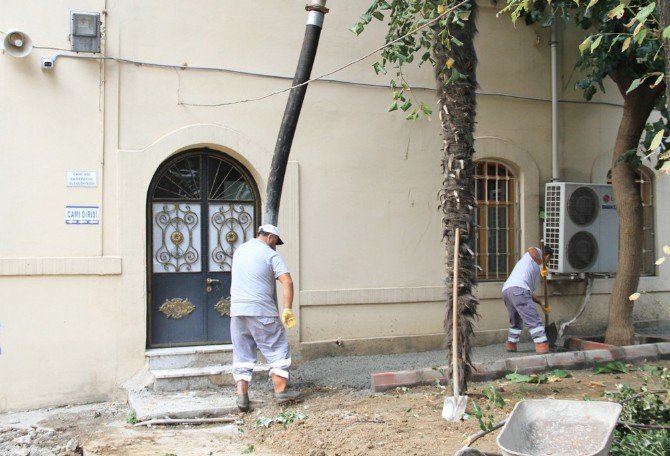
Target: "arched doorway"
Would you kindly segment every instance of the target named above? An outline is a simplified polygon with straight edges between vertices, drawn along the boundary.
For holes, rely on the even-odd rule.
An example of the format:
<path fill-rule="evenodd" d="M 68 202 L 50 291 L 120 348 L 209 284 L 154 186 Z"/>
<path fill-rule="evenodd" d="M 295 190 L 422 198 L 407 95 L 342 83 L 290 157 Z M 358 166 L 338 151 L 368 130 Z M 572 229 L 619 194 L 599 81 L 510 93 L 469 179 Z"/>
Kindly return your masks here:
<path fill-rule="evenodd" d="M 224 154 L 210 149 L 198 148 L 175 155 L 161 165 L 152 179 L 147 200 L 148 308 L 148 348 L 162 347 L 230 343 L 230 289 L 232 254 L 237 247 L 254 236 L 260 212 L 260 199 L 257 187 L 249 172 L 239 162 Z"/>

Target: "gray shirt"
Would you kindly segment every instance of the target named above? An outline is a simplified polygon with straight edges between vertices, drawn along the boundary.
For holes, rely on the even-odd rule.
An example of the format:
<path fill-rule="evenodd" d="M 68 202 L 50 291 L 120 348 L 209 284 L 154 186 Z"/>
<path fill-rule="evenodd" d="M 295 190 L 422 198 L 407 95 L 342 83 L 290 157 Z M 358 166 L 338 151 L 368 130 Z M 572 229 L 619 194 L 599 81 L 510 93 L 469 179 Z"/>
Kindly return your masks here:
<path fill-rule="evenodd" d="M 239 246 L 233 255 L 231 293 L 231 316 L 266 316 L 273 317 L 279 315 L 275 298 L 275 280 L 281 275 L 289 272 L 288 268 L 278 253 L 261 240 L 253 239 Z"/>
<path fill-rule="evenodd" d="M 516 264 L 512 272 L 504 284 L 502 290 L 513 287 L 517 287 L 526 289 L 532 292 L 536 289 L 538 282 L 540 270 L 540 266 L 536 263 L 527 251 Z M 541 256 L 541 250 L 536 248 L 536 249 Z"/>

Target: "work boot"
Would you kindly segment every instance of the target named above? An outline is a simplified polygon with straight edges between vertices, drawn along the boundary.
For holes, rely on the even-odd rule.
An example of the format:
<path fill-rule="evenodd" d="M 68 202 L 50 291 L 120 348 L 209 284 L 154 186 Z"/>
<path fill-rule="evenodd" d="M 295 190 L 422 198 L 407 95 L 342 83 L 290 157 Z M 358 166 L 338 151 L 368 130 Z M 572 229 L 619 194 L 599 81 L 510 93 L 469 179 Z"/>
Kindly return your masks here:
<path fill-rule="evenodd" d="M 249 411 L 250 407 L 250 402 L 248 394 L 238 394 L 236 399 L 236 403 L 240 411 L 245 412 Z"/>
<path fill-rule="evenodd" d="M 506 341 L 505 346 L 506 351 L 509 352 L 517 352 L 517 343 L 515 342 Z"/>
<path fill-rule="evenodd" d="M 536 343 L 535 345 L 535 349 L 536 353 L 541 354 L 545 354 L 549 352 L 549 346 L 548 342 L 544 342 L 540 343 Z"/>
<path fill-rule="evenodd" d="M 275 397 L 278 403 L 278 404 L 282 404 L 290 402 L 299 400 L 301 395 L 299 391 L 291 389 L 287 387 L 283 391 L 279 392 L 275 392 Z"/>

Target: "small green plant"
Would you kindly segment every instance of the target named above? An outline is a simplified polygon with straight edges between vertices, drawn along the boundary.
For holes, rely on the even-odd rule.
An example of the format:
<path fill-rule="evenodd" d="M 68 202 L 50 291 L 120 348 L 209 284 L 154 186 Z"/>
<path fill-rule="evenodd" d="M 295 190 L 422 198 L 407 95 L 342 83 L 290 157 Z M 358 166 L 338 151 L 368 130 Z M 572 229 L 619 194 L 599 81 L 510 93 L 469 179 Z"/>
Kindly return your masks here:
<path fill-rule="evenodd" d="M 290 410 L 286 410 L 273 417 L 261 417 L 255 421 L 255 426 L 268 428 L 274 424 L 281 424 L 285 427 L 290 424 L 297 420 L 304 420 L 308 417 L 303 413 Z"/>
<path fill-rule="evenodd" d="M 605 397 L 620 403 L 623 407 L 619 420 L 628 423 L 635 423 L 645 425 L 670 426 L 670 371 L 666 368 L 649 365 L 642 369 L 644 373 L 643 385 L 636 390 L 628 385 L 617 385 L 617 391 L 605 393 Z M 670 447 L 670 432 L 666 429 L 641 429 L 623 424 L 617 427 L 613 441 L 611 455 L 616 456 L 642 455 L 649 456 L 666 456 Z"/>
<path fill-rule="evenodd" d="M 128 414 L 126 422 L 129 424 L 133 425 L 137 423 L 137 415 L 135 410 L 133 409 L 131 409 Z"/>
<path fill-rule="evenodd" d="M 515 372 L 506 375 L 506 379 L 513 383 L 525 383 L 542 384 L 555 381 L 559 379 L 572 377 L 572 375 L 560 369 L 556 369 L 546 374 L 540 375 L 529 375 L 519 374 Z"/>
<path fill-rule="evenodd" d="M 254 452 L 255 446 L 252 444 L 248 444 L 245 449 L 244 449 L 242 453 L 245 454 L 249 454 L 253 452 Z"/>
<path fill-rule="evenodd" d="M 486 400 L 483 410 L 477 403 L 473 402 L 474 415 L 478 422 L 480 427 L 484 431 L 491 430 L 495 424 L 494 420 L 493 409 L 495 408 L 502 409 L 505 404 L 505 400 L 497 389 L 492 385 L 488 385 L 481 391 Z"/>
<path fill-rule="evenodd" d="M 628 373 L 629 371 L 625 364 L 620 361 L 614 361 L 604 364 L 596 364 L 593 370 L 593 372 L 597 374 L 601 374 Z"/>

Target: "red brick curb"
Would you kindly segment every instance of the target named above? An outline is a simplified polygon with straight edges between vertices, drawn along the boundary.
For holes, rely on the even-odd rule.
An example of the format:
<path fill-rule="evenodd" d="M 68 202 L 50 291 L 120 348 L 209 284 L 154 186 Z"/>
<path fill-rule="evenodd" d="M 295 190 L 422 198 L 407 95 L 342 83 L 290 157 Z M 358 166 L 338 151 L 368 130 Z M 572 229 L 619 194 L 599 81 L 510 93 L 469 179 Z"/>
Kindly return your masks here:
<path fill-rule="evenodd" d="M 618 360 L 634 363 L 646 360 L 670 359 L 670 341 L 661 343 L 605 348 L 571 352 L 566 352 L 502 359 L 486 363 L 475 363 L 472 381 L 477 382 L 488 381 L 504 377 L 507 373 L 516 371 L 523 374 L 536 373 L 559 368 L 576 370 L 591 367 L 595 364 Z M 403 386 L 407 387 L 431 384 L 436 382 L 445 383 L 449 381 L 445 374 L 448 368 L 440 367 L 405 371 L 378 373 L 371 374 L 371 386 L 375 393 Z"/>

